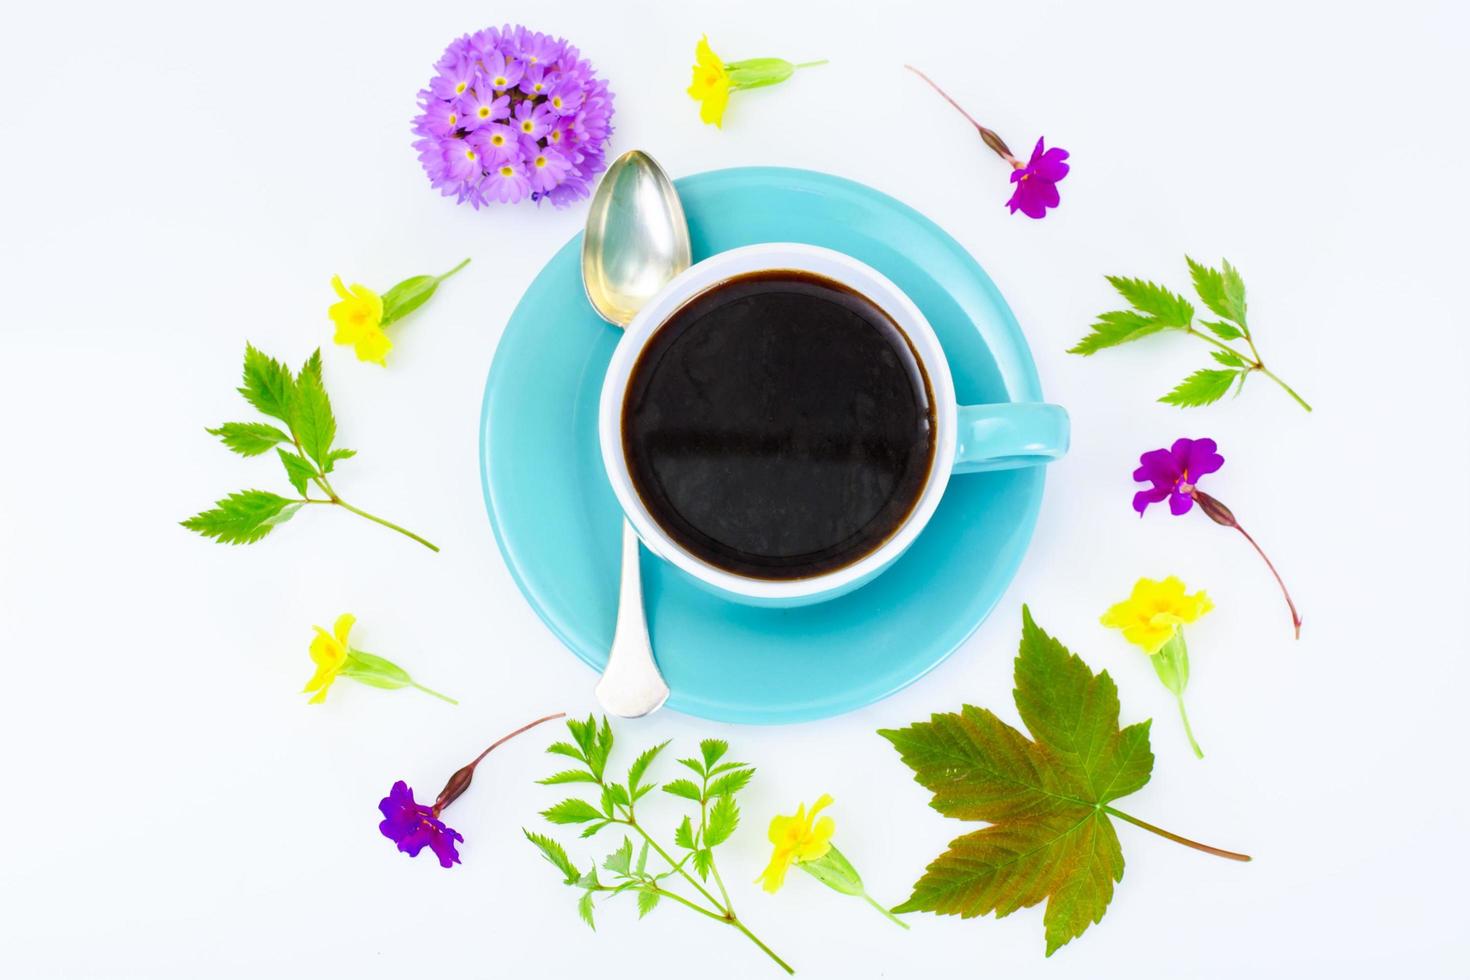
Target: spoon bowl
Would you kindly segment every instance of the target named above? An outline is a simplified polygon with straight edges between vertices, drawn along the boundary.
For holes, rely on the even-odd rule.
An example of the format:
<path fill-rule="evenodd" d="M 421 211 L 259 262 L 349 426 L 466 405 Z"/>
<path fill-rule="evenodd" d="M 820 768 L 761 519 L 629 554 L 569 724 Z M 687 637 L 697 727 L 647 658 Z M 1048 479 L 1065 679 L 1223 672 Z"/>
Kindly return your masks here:
<path fill-rule="evenodd" d="M 687 220 L 673 182 L 653 158 L 638 149 L 619 156 L 609 167 L 590 202 L 581 255 L 583 284 L 590 303 L 599 316 L 618 327 L 627 326 L 639 309 L 691 263 L 691 248 Z"/>

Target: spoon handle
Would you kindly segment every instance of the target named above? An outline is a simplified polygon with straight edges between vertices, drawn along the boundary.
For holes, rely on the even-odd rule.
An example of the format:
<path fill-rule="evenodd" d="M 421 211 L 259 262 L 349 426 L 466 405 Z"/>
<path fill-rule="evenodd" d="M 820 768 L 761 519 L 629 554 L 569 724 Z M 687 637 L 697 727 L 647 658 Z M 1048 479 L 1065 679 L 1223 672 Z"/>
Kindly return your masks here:
<path fill-rule="evenodd" d="M 596 699 L 606 711 L 618 717 L 633 718 L 647 715 L 662 706 L 670 692 L 654 660 L 643 607 L 640 567 L 640 545 L 636 534 L 625 518 L 622 529 L 621 583 L 615 633 L 606 667 L 595 689 Z"/>

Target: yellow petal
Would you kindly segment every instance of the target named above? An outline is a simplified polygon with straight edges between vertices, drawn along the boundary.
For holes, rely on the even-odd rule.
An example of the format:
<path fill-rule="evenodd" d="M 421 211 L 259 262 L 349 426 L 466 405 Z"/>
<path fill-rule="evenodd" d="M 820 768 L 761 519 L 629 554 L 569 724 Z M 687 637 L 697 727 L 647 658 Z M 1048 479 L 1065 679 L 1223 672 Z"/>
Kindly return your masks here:
<path fill-rule="evenodd" d="M 763 890 L 774 894 L 782 886 L 787 871 L 793 859 L 792 851 L 779 849 L 774 850 L 770 863 L 756 880 L 762 883 Z"/>
<path fill-rule="evenodd" d="M 696 61 L 698 65 L 715 70 L 723 74 L 724 70 L 723 62 L 712 50 L 708 42 L 707 35 L 703 35 L 696 46 Z"/>
<path fill-rule="evenodd" d="M 376 363 L 382 366 L 386 366 L 386 355 L 392 348 L 393 344 L 383 330 L 375 326 L 363 332 L 353 343 L 356 356 L 360 361 Z"/>
<path fill-rule="evenodd" d="M 333 275 L 331 283 L 333 289 L 343 301 L 351 301 L 353 298 L 344 285 L 339 275 Z"/>
<path fill-rule="evenodd" d="M 355 623 L 355 617 L 349 613 L 343 613 L 336 621 L 333 629 L 336 639 L 344 649 L 348 647 L 350 631 Z"/>
<path fill-rule="evenodd" d="M 834 821 L 829 817 L 822 817 L 816 824 L 814 829 L 802 842 L 798 847 L 796 853 L 796 860 L 803 862 L 815 860 L 825 855 L 831 848 L 830 840 L 835 830 Z"/>
<path fill-rule="evenodd" d="M 309 652 L 313 661 L 320 667 L 328 667 L 334 670 L 339 667 L 346 660 L 346 649 L 338 640 L 320 627 L 314 627 L 316 634 L 309 647 Z"/>
<path fill-rule="evenodd" d="M 700 116 L 702 122 L 714 125 L 718 128 L 722 128 L 722 119 L 728 103 L 729 91 L 728 83 L 718 84 L 702 98 Z"/>

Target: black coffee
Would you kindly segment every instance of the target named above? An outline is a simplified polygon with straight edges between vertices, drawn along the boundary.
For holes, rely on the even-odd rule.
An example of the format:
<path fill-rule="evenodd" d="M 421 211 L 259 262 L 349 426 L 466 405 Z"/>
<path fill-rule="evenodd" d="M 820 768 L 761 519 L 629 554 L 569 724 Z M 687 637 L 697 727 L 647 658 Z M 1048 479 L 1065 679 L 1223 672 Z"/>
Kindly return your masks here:
<path fill-rule="evenodd" d="M 934 419 L 930 385 L 905 335 L 885 313 L 865 297 L 834 281 L 801 271 L 767 271 L 730 279 L 693 298 L 655 331 L 633 368 L 623 407 L 622 436 L 634 486 L 654 520 L 685 549 L 718 568 L 759 579 L 792 580 L 825 573 L 857 561 L 880 546 L 908 518 L 926 482 L 934 457 Z"/>

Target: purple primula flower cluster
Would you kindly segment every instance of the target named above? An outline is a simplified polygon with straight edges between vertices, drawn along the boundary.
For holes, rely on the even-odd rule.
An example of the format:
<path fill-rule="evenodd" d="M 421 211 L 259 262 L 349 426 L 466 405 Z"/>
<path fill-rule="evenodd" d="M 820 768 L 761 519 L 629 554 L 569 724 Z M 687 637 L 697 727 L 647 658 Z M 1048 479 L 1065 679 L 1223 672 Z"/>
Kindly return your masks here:
<path fill-rule="evenodd" d="M 420 114 L 414 118 L 415 148 L 434 188 L 476 208 L 493 202 L 515 203 L 527 197 L 560 207 L 589 196 L 592 179 L 605 169 L 604 147 L 611 132 L 612 94 L 577 49 L 564 40 L 507 24 L 453 40 L 436 65 L 436 75 L 419 95 Z"/>
<path fill-rule="evenodd" d="M 393 785 L 389 796 L 380 801 L 379 808 L 384 817 L 379 826 L 380 832 L 397 844 L 398 850 L 415 858 L 426 844 L 446 869 L 461 861 L 454 843 L 463 841 L 463 837 L 438 818 L 437 808 L 416 803 L 412 790 L 400 779 Z"/>

